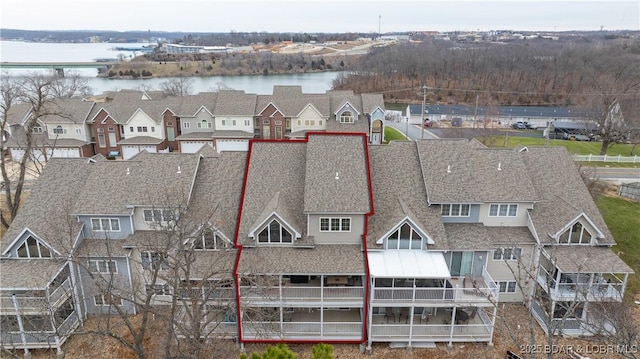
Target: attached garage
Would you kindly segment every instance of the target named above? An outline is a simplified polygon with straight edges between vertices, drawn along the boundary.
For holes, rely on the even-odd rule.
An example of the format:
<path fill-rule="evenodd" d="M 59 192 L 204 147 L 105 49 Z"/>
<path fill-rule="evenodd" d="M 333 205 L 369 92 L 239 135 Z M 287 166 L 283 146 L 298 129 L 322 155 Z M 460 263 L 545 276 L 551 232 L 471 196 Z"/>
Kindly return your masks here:
<path fill-rule="evenodd" d="M 123 145 L 122 148 L 123 159 L 129 159 L 139 153 L 139 147 L 136 145 Z"/>
<path fill-rule="evenodd" d="M 10 149 L 12 161 L 16 162 L 20 162 L 22 159 L 25 153 L 25 150 L 19 149 L 12 149 L 14 148 Z"/>
<path fill-rule="evenodd" d="M 80 152 L 78 148 L 56 148 L 52 150 L 51 151 L 51 157 L 73 158 L 76 158 L 81 157 Z"/>
<path fill-rule="evenodd" d="M 185 153 L 195 153 L 200 150 L 203 146 L 207 145 L 211 145 L 211 141 L 180 141 L 180 152 Z"/>
<path fill-rule="evenodd" d="M 245 139 L 216 139 L 217 152 L 232 151 L 248 151 L 249 144 L 249 140 Z"/>

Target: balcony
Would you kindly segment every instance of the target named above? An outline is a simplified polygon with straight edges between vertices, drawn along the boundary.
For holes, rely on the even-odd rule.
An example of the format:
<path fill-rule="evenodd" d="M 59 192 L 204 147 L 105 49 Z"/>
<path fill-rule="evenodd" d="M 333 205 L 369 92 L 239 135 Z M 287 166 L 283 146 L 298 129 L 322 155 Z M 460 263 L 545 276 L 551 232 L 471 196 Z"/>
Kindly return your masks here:
<path fill-rule="evenodd" d="M 379 285 L 384 285 L 384 281 L 376 280 L 376 286 L 372 287 L 373 297 L 373 303 L 380 305 L 384 303 L 390 303 L 395 304 L 420 302 L 421 304 L 427 304 L 445 306 L 453 303 L 483 305 L 481 304 L 489 305 L 498 300 L 499 289 L 493 280 L 487 272 L 483 270 L 483 275 L 475 278 L 470 277 L 446 280 L 410 279 L 404 281 L 403 287 L 397 286 L 399 280 L 395 278 L 393 287 L 380 287 Z"/>
<path fill-rule="evenodd" d="M 626 280 L 614 274 L 588 273 L 561 273 L 556 267 L 554 270 L 555 275 L 550 274 L 543 266 L 540 266 L 537 275 L 537 281 L 553 300 L 574 301 L 621 301 L 625 286 Z"/>
<path fill-rule="evenodd" d="M 0 343 L 3 347 L 19 349 L 56 348 L 62 345 L 80 323 L 77 313 L 74 311 L 62 322 L 57 331 L 48 330 L 34 331 L 26 331 L 22 333 L 15 331 L 10 332 L 4 331 L 0 334 Z"/>
<path fill-rule="evenodd" d="M 253 304 L 263 301 L 268 303 L 281 302 L 284 304 L 300 304 L 312 302 L 319 303 L 321 302 L 347 306 L 361 306 L 364 300 L 364 287 L 360 278 L 328 276 L 324 278 L 316 278 L 309 280 L 305 283 L 292 283 L 287 280 L 283 280 L 280 285 L 256 286 L 244 285 L 240 287 L 240 295 L 243 301 L 251 302 Z"/>
<path fill-rule="evenodd" d="M 295 309 L 288 312 L 284 317 L 284 321 L 243 321 L 243 339 L 308 340 L 361 340 L 363 336 L 363 323 L 361 310 L 355 308 L 340 310 L 331 310 L 325 309 L 322 313 L 322 319 L 318 308 L 311 309 Z"/>
<path fill-rule="evenodd" d="M 371 327 L 371 338 L 374 342 L 413 341 L 444 342 L 490 342 L 492 337 L 492 322 L 489 316 L 484 310 L 477 308 L 476 314 L 464 323 L 451 323 L 452 311 L 450 308 L 445 310 L 439 309 L 433 316 L 424 316 L 417 314 L 410 318 L 401 319 L 402 317 L 390 319 L 384 315 L 373 315 Z"/>

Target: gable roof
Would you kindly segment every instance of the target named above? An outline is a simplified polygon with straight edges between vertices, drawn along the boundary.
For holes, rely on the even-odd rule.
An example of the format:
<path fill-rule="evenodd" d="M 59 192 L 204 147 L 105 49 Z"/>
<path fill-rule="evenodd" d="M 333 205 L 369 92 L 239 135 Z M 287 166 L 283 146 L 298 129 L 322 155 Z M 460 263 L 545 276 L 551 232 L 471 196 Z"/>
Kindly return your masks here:
<path fill-rule="evenodd" d="M 60 98 L 52 102 L 45 104 L 44 108 L 45 114 L 39 118 L 44 124 L 55 124 L 66 123 L 83 124 L 86 120 L 94 106 L 94 102 L 88 101 L 82 98 Z"/>
<path fill-rule="evenodd" d="M 540 237 L 544 239 L 550 239 L 549 235 L 557 233 L 572 221 L 584 213 L 603 234 L 604 238 L 598 239 L 597 243 L 604 245 L 613 245 L 615 242 L 579 173 L 575 164 L 565 148 L 560 146 L 544 147 L 538 147 L 528 146 L 528 150 L 521 153 L 534 186 L 540 198 L 534 210 L 530 212 L 532 220 Z"/>
<path fill-rule="evenodd" d="M 213 112 L 215 116 L 253 116 L 255 111 L 257 95 L 253 94 L 247 94 L 243 91 L 231 90 L 227 90 L 218 92 L 216 106 Z"/>
<path fill-rule="evenodd" d="M 367 248 L 382 248 L 382 245 L 375 243 L 407 216 L 411 218 L 429 237 L 435 241 L 435 245 L 439 248 L 447 245 L 445 232 L 442 222 L 439 209 L 434 206 L 429 206 L 420 167 L 416 143 L 408 141 L 392 142 L 385 146 L 369 146 L 372 183 L 375 207 L 375 214 L 369 217 L 367 240 Z M 398 184 L 401 178 L 401 185 Z"/>

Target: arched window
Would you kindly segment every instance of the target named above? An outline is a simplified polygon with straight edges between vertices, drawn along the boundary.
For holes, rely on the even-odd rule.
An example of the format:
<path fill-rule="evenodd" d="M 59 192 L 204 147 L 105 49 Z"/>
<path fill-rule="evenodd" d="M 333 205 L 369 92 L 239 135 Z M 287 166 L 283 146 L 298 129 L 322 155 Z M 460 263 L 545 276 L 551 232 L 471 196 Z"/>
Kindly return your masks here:
<path fill-rule="evenodd" d="M 274 219 L 258 233 L 258 243 L 292 243 L 293 238 L 291 233 L 276 220 Z"/>
<path fill-rule="evenodd" d="M 346 111 L 342 113 L 340 117 L 340 123 L 354 123 L 354 117 L 353 113 L 349 111 Z"/>
<path fill-rule="evenodd" d="M 404 223 L 404 224 L 390 235 L 387 239 L 387 249 L 422 249 L 422 238 L 408 223 Z"/>
<path fill-rule="evenodd" d="M 33 237 L 29 236 L 17 250 L 17 254 L 18 258 L 50 258 L 51 254 L 50 250 L 45 246 L 41 244 Z"/>
<path fill-rule="evenodd" d="M 578 221 L 566 231 L 560 235 L 559 243 L 564 244 L 590 244 L 592 237 L 591 233 Z"/>

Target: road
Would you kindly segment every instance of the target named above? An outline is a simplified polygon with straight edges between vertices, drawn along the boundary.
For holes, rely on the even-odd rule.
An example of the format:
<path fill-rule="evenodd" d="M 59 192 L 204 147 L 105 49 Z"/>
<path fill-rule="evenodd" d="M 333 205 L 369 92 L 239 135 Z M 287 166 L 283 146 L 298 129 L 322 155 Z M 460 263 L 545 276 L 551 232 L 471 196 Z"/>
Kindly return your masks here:
<path fill-rule="evenodd" d="M 607 167 L 582 167 L 581 172 L 588 174 L 591 178 L 604 180 L 618 182 L 623 183 L 640 182 L 640 168 L 629 168 Z"/>
<path fill-rule="evenodd" d="M 421 130 L 420 126 L 416 125 L 409 125 L 405 122 L 399 122 L 385 121 L 385 126 L 393 127 L 398 130 L 403 134 L 407 135 L 411 140 L 418 140 L 422 138 L 420 134 Z M 422 139 L 438 139 L 439 137 L 433 134 L 425 129 Z"/>

